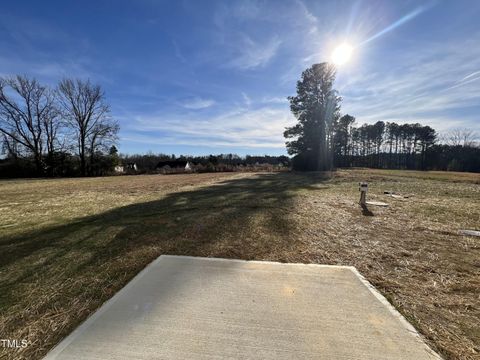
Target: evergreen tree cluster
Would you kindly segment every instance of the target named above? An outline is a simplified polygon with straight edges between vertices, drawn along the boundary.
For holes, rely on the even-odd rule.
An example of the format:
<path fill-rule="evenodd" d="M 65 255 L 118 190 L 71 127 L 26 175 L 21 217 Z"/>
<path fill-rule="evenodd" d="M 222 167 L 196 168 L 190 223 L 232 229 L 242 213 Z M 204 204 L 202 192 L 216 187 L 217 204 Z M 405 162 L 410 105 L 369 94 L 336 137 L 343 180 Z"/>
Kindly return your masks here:
<path fill-rule="evenodd" d="M 480 147 L 471 138 L 472 132 L 453 131 L 450 143 L 439 143 L 438 134 L 433 128 L 416 123 L 412 124 L 379 121 L 374 124 L 355 125 L 355 117 L 348 114 L 341 116 L 340 109 L 341 98 L 333 87 L 336 73 L 335 67 L 328 63 L 320 63 L 306 69 L 297 83 L 297 95 L 289 97 L 291 111 L 298 121 L 295 125 L 286 129 L 284 133 L 288 153 L 293 156 L 293 168 L 302 171 L 321 171 L 330 170 L 335 167 L 366 167 L 395 169 L 446 170 L 480 172 Z"/>

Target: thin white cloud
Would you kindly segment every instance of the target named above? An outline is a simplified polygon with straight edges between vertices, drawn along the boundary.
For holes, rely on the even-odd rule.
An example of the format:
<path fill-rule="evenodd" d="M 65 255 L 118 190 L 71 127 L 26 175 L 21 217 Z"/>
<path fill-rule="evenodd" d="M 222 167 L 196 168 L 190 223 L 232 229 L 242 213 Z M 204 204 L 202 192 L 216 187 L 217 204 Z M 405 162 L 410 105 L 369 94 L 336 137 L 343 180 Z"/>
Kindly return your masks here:
<path fill-rule="evenodd" d="M 284 148 L 286 146 L 277 142 L 271 142 L 266 141 L 258 142 L 239 139 L 224 141 L 220 140 L 196 139 L 193 145 L 191 140 L 184 137 L 168 136 L 162 136 L 162 137 L 151 135 L 129 135 L 119 138 L 124 141 L 150 144 L 155 145 L 176 145 L 204 147 L 223 148 L 232 149 L 232 147 L 248 148 L 253 149 L 261 148 L 276 149 Z"/>
<path fill-rule="evenodd" d="M 480 83 L 478 75 L 478 69 L 480 65 L 480 48 L 474 45 L 480 40 L 480 34 L 472 34 L 471 38 L 463 41 L 448 43 L 431 43 L 420 50 L 416 47 L 414 55 L 407 51 L 397 57 L 399 65 L 392 69 L 378 68 L 375 73 L 369 69 L 357 74 L 353 71 L 340 82 L 339 87 L 340 92 L 344 99 L 342 108 L 343 112 L 356 116 L 359 123 L 380 121 L 415 122 L 428 124 L 438 130 L 444 130 L 461 125 L 479 127 L 475 111 L 471 109 L 480 108 Z"/>
<path fill-rule="evenodd" d="M 318 22 L 318 18 L 311 12 L 309 10 L 305 4 L 300 0 L 296 0 L 295 2 L 298 6 L 300 9 L 302 14 L 303 14 L 306 24 L 308 24 L 309 28 L 309 32 L 310 34 L 314 34 L 318 33 L 318 28 L 317 26 Z"/>
<path fill-rule="evenodd" d="M 183 63 L 187 63 L 187 59 L 184 56 L 179 47 L 178 43 L 174 40 L 172 40 L 172 42 L 174 50 L 175 57 Z"/>
<path fill-rule="evenodd" d="M 472 77 L 470 76 L 463 79 L 458 83 L 446 89 L 446 90 L 453 89 L 458 87 L 463 86 L 470 83 L 475 81 L 480 80 L 480 76 L 474 77 Z M 466 80 L 467 79 L 469 80 Z"/>
<path fill-rule="evenodd" d="M 479 75 L 480 75 L 480 71 L 476 71 L 474 72 L 469 74 L 464 77 L 461 81 L 467 80 L 468 79 L 474 76 Z"/>
<path fill-rule="evenodd" d="M 261 102 L 267 104 L 284 104 L 288 102 L 287 97 L 288 96 L 282 97 L 268 97 L 268 96 L 262 98 Z"/>
<path fill-rule="evenodd" d="M 252 101 L 250 97 L 244 92 L 241 93 L 244 100 L 245 105 L 248 107 L 251 105 Z"/>
<path fill-rule="evenodd" d="M 195 110 L 208 108 L 214 105 L 215 101 L 211 99 L 204 99 L 196 97 L 191 99 L 186 100 L 180 104 L 185 108 Z"/>
<path fill-rule="evenodd" d="M 220 66 L 230 68 L 241 70 L 251 70 L 265 67 L 276 55 L 282 43 L 282 41 L 278 35 L 276 30 L 272 31 L 270 24 L 277 22 L 278 18 L 276 10 L 264 2 L 249 0 L 235 3 L 229 2 L 220 3 L 217 7 L 213 15 L 213 22 L 216 26 L 216 30 L 213 34 L 212 39 L 213 47 L 208 51 L 206 56 L 209 61 L 220 61 Z M 259 31 L 251 31 L 255 29 L 262 29 Z M 272 16 L 272 11 L 276 14 Z"/>
<path fill-rule="evenodd" d="M 246 34 L 242 34 L 235 50 L 232 54 L 231 59 L 227 64 L 228 67 L 237 68 L 243 70 L 255 69 L 258 68 L 263 67 L 269 63 L 271 59 L 275 56 L 282 42 L 276 36 L 264 42 L 260 42 L 254 40 Z"/>
<path fill-rule="evenodd" d="M 131 124 L 124 138 L 133 141 L 134 138 L 147 140 L 159 145 L 180 144 L 200 146 L 263 148 L 283 148 L 285 144 L 283 134 L 285 127 L 293 125 L 293 119 L 289 111 L 284 107 L 274 107 L 267 106 L 252 110 L 243 107 L 230 109 L 211 117 L 196 118 L 191 114 L 180 115 L 170 114 L 147 115 L 135 117 L 135 122 Z M 153 133 L 159 135 L 149 135 Z"/>

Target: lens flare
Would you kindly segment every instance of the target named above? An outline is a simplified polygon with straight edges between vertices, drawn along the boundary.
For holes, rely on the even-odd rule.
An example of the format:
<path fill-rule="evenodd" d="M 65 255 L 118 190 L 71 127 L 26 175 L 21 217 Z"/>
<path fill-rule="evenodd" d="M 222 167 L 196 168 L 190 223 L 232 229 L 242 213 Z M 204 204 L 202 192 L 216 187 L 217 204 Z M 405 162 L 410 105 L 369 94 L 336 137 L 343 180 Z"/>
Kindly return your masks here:
<path fill-rule="evenodd" d="M 415 9 L 384 29 L 362 42 L 359 46 L 366 44 L 373 40 L 374 40 L 404 24 L 410 21 L 415 18 L 419 15 L 428 10 L 437 4 L 437 0 L 434 0 L 429 3 L 421 6 Z"/>

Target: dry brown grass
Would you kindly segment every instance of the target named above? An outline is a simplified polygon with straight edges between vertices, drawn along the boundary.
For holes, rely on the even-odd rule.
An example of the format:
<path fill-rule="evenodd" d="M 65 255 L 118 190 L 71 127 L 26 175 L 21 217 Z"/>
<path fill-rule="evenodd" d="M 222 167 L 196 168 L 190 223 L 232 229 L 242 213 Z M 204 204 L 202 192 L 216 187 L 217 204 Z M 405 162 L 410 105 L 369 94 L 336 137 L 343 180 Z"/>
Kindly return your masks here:
<path fill-rule="evenodd" d="M 28 339 L 29 347 L 18 350 L 0 349 L 0 358 L 35 359 L 42 355 L 131 279 L 141 269 L 160 254 L 175 254 L 294 262 L 354 265 L 411 321 L 433 347 L 450 359 L 477 359 L 480 351 L 480 239 L 458 235 L 458 229 L 480 227 L 480 176 L 476 174 L 431 173 L 369 170 L 339 170 L 330 180 L 318 174 L 279 173 L 275 174 L 215 174 L 160 176 L 134 176 L 88 179 L 0 181 L 0 338 Z M 357 181 L 369 181 L 371 191 L 368 197 L 390 203 L 389 208 L 370 208 L 371 213 L 362 212 L 357 203 Z M 383 195 L 384 189 L 410 195 L 409 199 L 397 200 Z"/>

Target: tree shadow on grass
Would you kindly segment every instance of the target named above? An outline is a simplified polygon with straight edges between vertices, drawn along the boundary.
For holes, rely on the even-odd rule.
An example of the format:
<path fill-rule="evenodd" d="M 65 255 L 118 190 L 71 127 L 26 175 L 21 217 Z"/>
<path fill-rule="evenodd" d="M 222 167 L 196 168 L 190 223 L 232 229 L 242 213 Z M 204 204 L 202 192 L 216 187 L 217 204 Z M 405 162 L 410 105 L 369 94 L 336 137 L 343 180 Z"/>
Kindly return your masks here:
<path fill-rule="evenodd" d="M 252 178 L 245 178 L 222 181 L 211 186 L 189 191 L 171 193 L 158 200 L 116 208 L 101 214 L 82 218 L 67 224 L 25 233 L 21 236 L 5 239 L 1 241 L 0 268 L 31 256 L 40 251 L 51 250 L 51 258 L 57 258 L 73 250 L 100 250 L 96 255 L 102 258 L 111 258 L 130 246 L 137 247 L 147 243 L 153 243 L 166 237 L 189 233 L 194 239 L 208 235 L 207 241 L 192 244 L 200 250 L 204 245 L 218 243 L 225 234 L 220 230 L 228 230 L 230 234 L 243 235 L 253 224 L 254 216 L 261 213 L 263 226 L 283 237 L 289 233 L 289 215 L 296 190 L 303 189 L 319 190 L 321 188 L 311 186 L 326 179 L 317 174 L 296 175 L 282 173 L 262 174 Z M 122 229 L 109 238 L 112 229 Z M 45 261 L 41 261 L 40 267 L 45 266 Z"/>
<path fill-rule="evenodd" d="M 40 340 L 39 354 L 57 341 L 59 337 L 74 326 L 118 290 L 130 279 L 150 262 L 161 254 L 166 254 L 264 260 L 287 261 L 297 245 L 294 206 L 298 190 L 320 190 L 314 185 L 327 179 L 321 174 L 268 173 L 250 177 L 231 179 L 196 189 L 168 194 L 159 200 L 116 208 L 101 214 L 79 219 L 68 224 L 25 233 L 21 236 L 4 239 L 0 242 L 0 309 L 3 314 L 14 314 L 0 320 L 0 328 L 3 333 L 11 333 L 19 338 L 29 335 L 23 330 L 33 322 L 42 329 L 35 333 L 43 333 L 44 338 Z M 58 311 L 71 312 L 72 319 L 52 331 L 52 322 L 47 315 L 53 313 Z M 74 304 L 88 304 L 75 311 Z"/>

